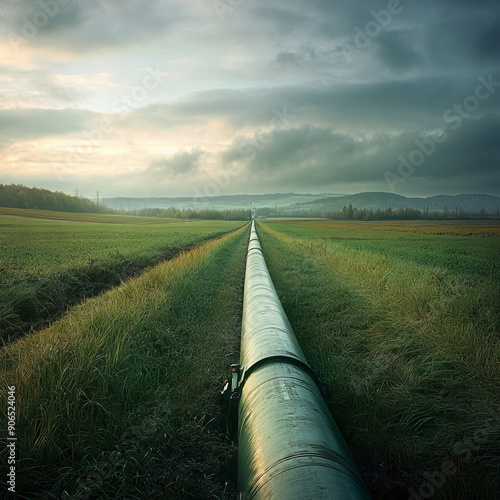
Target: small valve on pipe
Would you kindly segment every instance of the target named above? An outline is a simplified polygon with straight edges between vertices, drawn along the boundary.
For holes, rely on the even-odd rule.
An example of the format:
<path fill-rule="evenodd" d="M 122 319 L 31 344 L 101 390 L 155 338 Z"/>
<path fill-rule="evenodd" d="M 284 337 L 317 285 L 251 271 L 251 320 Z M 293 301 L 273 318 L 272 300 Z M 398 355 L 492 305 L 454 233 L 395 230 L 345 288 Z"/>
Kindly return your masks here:
<path fill-rule="evenodd" d="M 221 393 L 224 405 L 227 409 L 227 432 L 232 441 L 236 442 L 238 427 L 238 407 L 240 396 L 240 382 L 241 368 L 239 364 L 231 364 L 231 381 L 226 380 L 224 387 Z"/>

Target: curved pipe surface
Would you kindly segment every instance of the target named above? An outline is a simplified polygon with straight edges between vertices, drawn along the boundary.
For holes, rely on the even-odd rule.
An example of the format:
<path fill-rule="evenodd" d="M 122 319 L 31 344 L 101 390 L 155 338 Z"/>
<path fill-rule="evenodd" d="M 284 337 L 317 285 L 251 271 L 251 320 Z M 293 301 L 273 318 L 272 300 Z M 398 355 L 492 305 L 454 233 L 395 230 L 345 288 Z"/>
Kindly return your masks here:
<path fill-rule="evenodd" d="M 266 266 L 255 228 L 255 222 L 252 222 L 246 269 L 240 362 L 241 370 L 241 389 L 238 413 L 238 485 L 243 499 L 315 499 L 367 499 L 371 497 L 344 440 L 327 407 L 312 371 L 308 364 L 280 302 Z"/>

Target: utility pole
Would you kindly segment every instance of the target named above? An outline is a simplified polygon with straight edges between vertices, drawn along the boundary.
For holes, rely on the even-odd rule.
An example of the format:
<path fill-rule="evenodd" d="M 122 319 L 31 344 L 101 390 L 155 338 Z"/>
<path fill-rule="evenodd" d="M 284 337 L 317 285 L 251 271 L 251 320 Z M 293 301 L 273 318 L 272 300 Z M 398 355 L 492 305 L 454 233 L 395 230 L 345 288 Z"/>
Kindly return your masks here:
<path fill-rule="evenodd" d="M 75 197 L 78 197 L 78 189 L 76 189 L 75 192 Z"/>
<path fill-rule="evenodd" d="M 97 202 L 96 202 L 99 207 L 99 190 L 97 190 L 96 194 L 96 198 Z"/>

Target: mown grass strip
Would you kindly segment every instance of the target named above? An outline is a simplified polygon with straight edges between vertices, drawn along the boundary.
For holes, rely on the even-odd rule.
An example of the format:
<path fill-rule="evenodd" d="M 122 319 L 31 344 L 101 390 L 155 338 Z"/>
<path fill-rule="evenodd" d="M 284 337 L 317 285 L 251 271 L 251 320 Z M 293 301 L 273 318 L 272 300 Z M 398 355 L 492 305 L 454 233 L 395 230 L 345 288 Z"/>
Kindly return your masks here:
<path fill-rule="evenodd" d="M 6 216 L 23 217 L 41 219 L 45 221 L 60 221 L 104 223 L 119 224 L 163 224 L 177 222 L 175 219 L 161 219 L 154 217 L 133 217 L 128 215 L 108 214 L 79 213 L 73 212 L 62 212 L 46 210 L 0 207 L 0 216 Z"/>
<path fill-rule="evenodd" d="M 436 266 L 427 266 L 396 258 L 389 252 L 366 252 L 351 248 L 336 240 L 316 241 L 314 229 L 294 236 L 292 232 L 281 233 L 278 225 L 259 224 L 259 234 L 270 272 L 285 310 L 311 364 L 319 370 L 333 392 L 329 403 L 332 413 L 351 445 L 376 498 L 409 498 L 409 488 L 429 494 L 428 484 L 432 485 L 434 498 L 494 498 L 498 491 L 500 417 L 499 318 L 500 291 L 496 283 L 481 279 L 471 281 Z M 438 478 L 433 485 L 428 478 Z"/>
<path fill-rule="evenodd" d="M 235 492 L 231 482 L 232 447 L 224 435 L 224 418 L 218 403 L 218 395 L 230 364 L 238 359 L 245 258 L 248 233 L 247 228 L 195 248 L 149 270 L 140 277 L 72 309 L 64 318 L 47 329 L 22 339 L 3 350 L 0 359 L 2 387 L 16 385 L 18 411 L 17 430 L 20 459 L 18 463 L 18 489 L 28 498 L 199 498 L 228 497 Z M 5 394 L 2 390 L 2 413 L 6 407 Z"/>

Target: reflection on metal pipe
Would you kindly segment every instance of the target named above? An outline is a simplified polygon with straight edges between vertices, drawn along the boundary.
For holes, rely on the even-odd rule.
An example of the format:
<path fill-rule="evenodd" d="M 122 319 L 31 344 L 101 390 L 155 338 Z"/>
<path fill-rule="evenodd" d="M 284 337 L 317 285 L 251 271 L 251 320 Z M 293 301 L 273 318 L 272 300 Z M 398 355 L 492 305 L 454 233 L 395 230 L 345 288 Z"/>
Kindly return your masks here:
<path fill-rule="evenodd" d="M 240 366 L 233 366 L 232 398 L 238 401 L 238 485 L 243 499 L 329 499 L 366 499 L 371 497 L 341 434 L 332 417 L 321 394 L 316 376 L 308 364 L 280 302 L 267 269 L 255 227 L 252 221 L 246 268 Z"/>

